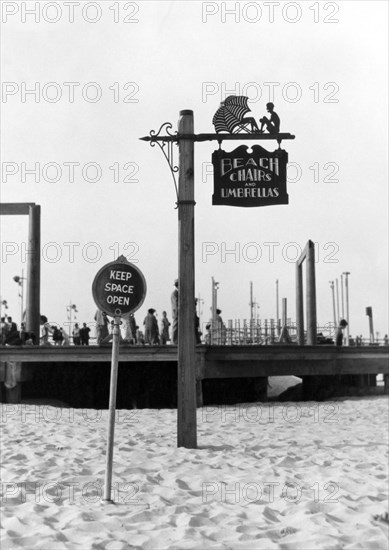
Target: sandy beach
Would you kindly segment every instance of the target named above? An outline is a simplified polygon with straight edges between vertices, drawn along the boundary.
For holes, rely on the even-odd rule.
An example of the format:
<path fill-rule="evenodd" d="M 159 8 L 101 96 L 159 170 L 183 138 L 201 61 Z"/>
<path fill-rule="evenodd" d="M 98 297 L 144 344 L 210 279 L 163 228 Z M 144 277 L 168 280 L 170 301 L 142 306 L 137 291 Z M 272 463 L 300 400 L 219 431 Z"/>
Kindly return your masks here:
<path fill-rule="evenodd" d="M 198 450 L 176 449 L 176 410 L 117 410 L 116 421 L 112 503 L 103 501 L 107 412 L 88 409 L 68 409 L 39 405 L 2 405 L 2 550 L 21 548 L 42 550 L 85 549 L 121 550 L 136 548 L 147 550 L 178 549 L 388 549 L 388 522 L 386 517 L 388 498 L 387 441 L 388 397 L 373 397 L 326 402 L 284 403 L 207 407 L 198 410 Z"/>

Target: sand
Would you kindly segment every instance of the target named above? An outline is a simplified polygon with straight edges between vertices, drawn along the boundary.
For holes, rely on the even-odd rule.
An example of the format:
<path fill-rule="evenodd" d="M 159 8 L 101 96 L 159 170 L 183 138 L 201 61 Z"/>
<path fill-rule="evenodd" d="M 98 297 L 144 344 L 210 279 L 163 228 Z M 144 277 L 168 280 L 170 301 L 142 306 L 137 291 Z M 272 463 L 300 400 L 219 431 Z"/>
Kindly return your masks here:
<path fill-rule="evenodd" d="M 71 409 L 39 405 L 1 405 L 2 433 L 2 550 L 21 548 L 45 550 L 204 549 L 280 549 L 284 550 L 345 549 L 388 549 L 388 470 L 387 465 L 388 399 L 384 396 L 332 401 L 328 403 L 282 403 L 206 407 L 198 410 L 198 450 L 176 448 L 176 410 L 147 410 L 117 411 L 116 420 L 112 504 L 103 501 L 107 411 Z"/>

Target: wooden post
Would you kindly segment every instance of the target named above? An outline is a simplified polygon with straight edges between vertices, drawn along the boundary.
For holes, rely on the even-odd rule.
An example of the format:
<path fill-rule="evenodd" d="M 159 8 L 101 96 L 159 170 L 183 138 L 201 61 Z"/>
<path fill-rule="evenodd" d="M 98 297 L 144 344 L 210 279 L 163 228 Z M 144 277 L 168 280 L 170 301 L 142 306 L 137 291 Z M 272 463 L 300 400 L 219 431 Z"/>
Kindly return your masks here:
<path fill-rule="evenodd" d="M 40 223 L 40 216 L 41 210 L 39 205 L 29 206 L 29 226 L 28 249 L 27 276 L 26 318 L 26 330 L 35 334 L 35 344 L 39 346 L 40 336 L 40 267 L 41 263 L 40 254 L 40 246 L 41 242 L 40 234 L 41 230 Z"/>
<path fill-rule="evenodd" d="M 282 298 L 282 328 L 281 333 L 278 340 L 281 343 L 290 343 L 290 339 L 289 334 L 287 319 L 287 298 Z"/>
<path fill-rule="evenodd" d="M 339 325 L 340 319 L 339 301 L 339 290 L 338 279 L 336 279 L 336 295 L 337 313 L 337 320 L 336 324 L 335 329 L 336 330 L 338 323 Z"/>
<path fill-rule="evenodd" d="M 302 268 L 301 264 L 297 263 L 296 266 L 296 321 L 297 343 L 299 345 L 304 345 L 304 318 L 303 295 L 303 289 Z"/>
<path fill-rule="evenodd" d="M 348 277 L 350 274 L 350 272 L 344 272 L 345 278 L 345 291 L 346 311 L 346 318 L 347 322 L 346 331 L 346 345 L 349 346 L 349 342 L 350 338 L 349 336 L 350 332 L 350 328 L 349 309 L 349 290 Z M 374 340 L 374 333 L 373 335 L 373 342 Z"/>
<path fill-rule="evenodd" d="M 274 344 L 275 338 L 275 324 L 274 319 L 270 319 L 270 338 L 271 344 Z"/>
<path fill-rule="evenodd" d="M 211 281 L 212 287 L 211 302 L 212 300 L 211 307 L 211 336 L 210 341 L 211 345 L 217 344 L 217 340 L 215 336 L 216 332 L 216 303 L 215 288 L 215 284 L 214 277 L 212 277 Z"/>
<path fill-rule="evenodd" d="M 373 344 L 374 344 L 374 332 L 373 323 L 373 319 L 372 315 L 370 316 L 369 317 L 369 325 L 370 339 L 370 343 Z"/>
<path fill-rule="evenodd" d="M 21 402 L 21 382 L 19 381 L 14 388 L 6 388 L 5 391 L 6 396 L 6 400 L 5 402 L 9 404 L 20 404 Z"/>
<path fill-rule="evenodd" d="M 178 388 L 177 405 L 177 442 L 179 447 L 197 448 L 196 392 L 195 365 L 195 330 L 194 323 L 195 317 L 194 256 L 194 139 L 179 139 L 179 179 L 178 202 L 179 237 L 179 307 L 178 340 L 178 375 L 177 384 Z M 184 110 L 179 113 L 178 134 L 194 134 L 193 111 L 189 110 Z"/>
<path fill-rule="evenodd" d="M 330 281 L 330 286 L 332 295 L 333 313 L 334 328 L 334 332 L 336 332 L 337 325 L 338 325 L 336 312 L 335 297 L 335 289 L 334 291 L 335 286 L 334 281 Z"/>
<path fill-rule="evenodd" d="M 281 331 L 279 313 L 279 282 L 277 278 L 276 281 L 276 315 L 277 331 L 277 335 L 280 336 Z"/>
<path fill-rule="evenodd" d="M 112 476 L 113 455 L 114 443 L 115 418 L 116 406 L 117 383 L 120 337 L 120 316 L 115 316 L 114 319 L 113 340 L 112 347 L 111 370 L 110 386 L 108 427 L 107 440 L 106 463 L 104 493 L 104 500 L 107 501 L 112 502 L 111 496 Z"/>
<path fill-rule="evenodd" d="M 307 345 L 315 345 L 317 341 L 317 328 L 316 305 L 316 296 L 315 273 L 315 258 L 314 243 L 309 240 L 307 244 L 307 250 L 306 257 L 307 261 L 306 272 L 306 284 L 307 320 Z"/>
<path fill-rule="evenodd" d="M 282 298 L 282 328 L 286 327 L 287 325 L 287 298 Z"/>

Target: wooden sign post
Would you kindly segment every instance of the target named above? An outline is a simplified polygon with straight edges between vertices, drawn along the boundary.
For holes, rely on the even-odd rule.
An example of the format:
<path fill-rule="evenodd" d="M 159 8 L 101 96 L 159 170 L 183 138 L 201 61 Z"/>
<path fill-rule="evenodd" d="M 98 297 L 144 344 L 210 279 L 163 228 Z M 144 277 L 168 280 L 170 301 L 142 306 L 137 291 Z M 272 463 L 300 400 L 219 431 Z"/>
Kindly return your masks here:
<path fill-rule="evenodd" d="M 98 308 L 114 318 L 113 340 L 112 349 L 108 424 L 105 479 L 104 488 L 104 500 L 112 503 L 111 494 L 115 420 L 119 353 L 121 317 L 137 310 L 143 304 L 146 294 L 146 284 L 143 274 L 136 266 L 128 262 L 124 256 L 120 256 L 116 262 L 111 262 L 102 267 L 95 277 L 92 287 L 93 297 Z"/>
<path fill-rule="evenodd" d="M 178 199 L 179 239 L 179 290 L 178 329 L 178 362 L 177 441 L 178 447 L 197 448 L 196 390 L 195 367 L 195 322 L 194 249 L 194 145 L 193 139 L 181 139 L 179 143 L 179 176 Z M 194 130 L 193 111 L 189 110 L 181 110 L 178 126 L 178 133 L 192 135 Z"/>
<path fill-rule="evenodd" d="M 260 118 L 260 128 L 253 117 L 244 117 L 249 111 L 247 97 L 230 96 L 225 99 L 215 115 L 213 121 L 216 133 L 194 134 L 193 110 L 181 110 L 177 132 L 172 133 L 172 124 L 168 122 L 163 123 L 157 132 L 151 130 L 149 136 L 143 136 L 140 140 L 150 142 L 151 147 L 158 144 L 169 165 L 177 192 L 179 247 L 178 368 L 177 436 L 178 446 L 195 449 L 197 444 L 195 350 L 194 225 L 194 142 L 216 141 L 220 144 L 225 140 L 277 140 L 279 146 L 284 139 L 294 139 L 294 135 L 279 132 L 280 120 L 272 103 L 267 103 L 267 110 L 272 116 Z M 273 204 L 288 204 L 288 197 L 286 191 L 286 174 L 287 152 L 280 149 L 271 153 L 258 146 L 253 146 L 253 154 L 248 153 L 248 147 L 243 146 L 229 154 L 219 149 L 213 154 L 214 166 L 217 175 L 212 204 L 223 204 L 235 206 L 263 206 Z M 179 167 L 174 162 L 174 143 L 178 143 L 179 153 Z M 179 172 L 178 190 L 175 175 Z M 164 128 L 166 135 L 161 134 Z"/>

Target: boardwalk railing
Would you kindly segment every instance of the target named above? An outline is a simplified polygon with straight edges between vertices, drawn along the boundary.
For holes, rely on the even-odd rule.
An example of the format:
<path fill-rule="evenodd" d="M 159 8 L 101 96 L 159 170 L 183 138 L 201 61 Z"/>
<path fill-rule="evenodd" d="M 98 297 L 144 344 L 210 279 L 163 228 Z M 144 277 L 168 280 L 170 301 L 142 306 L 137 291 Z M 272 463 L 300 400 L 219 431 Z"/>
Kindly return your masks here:
<path fill-rule="evenodd" d="M 286 334 L 290 343 L 297 343 L 297 330 L 296 323 L 288 318 L 286 327 L 281 327 L 280 321 L 277 323 L 275 319 L 232 319 L 222 326 L 219 322 L 211 323 L 203 323 L 202 332 L 202 342 L 209 345 L 272 345 L 282 342 L 282 335 Z M 330 344 L 334 342 L 335 335 L 337 327 L 330 322 L 324 325 L 317 325 L 317 336 L 318 344 Z M 371 342 L 369 338 L 358 337 L 356 338 L 350 337 L 350 346 L 388 345 L 387 339 L 381 338 Z M 207 325 L 211 325 L 209 330 L 205 329 Z"/>

